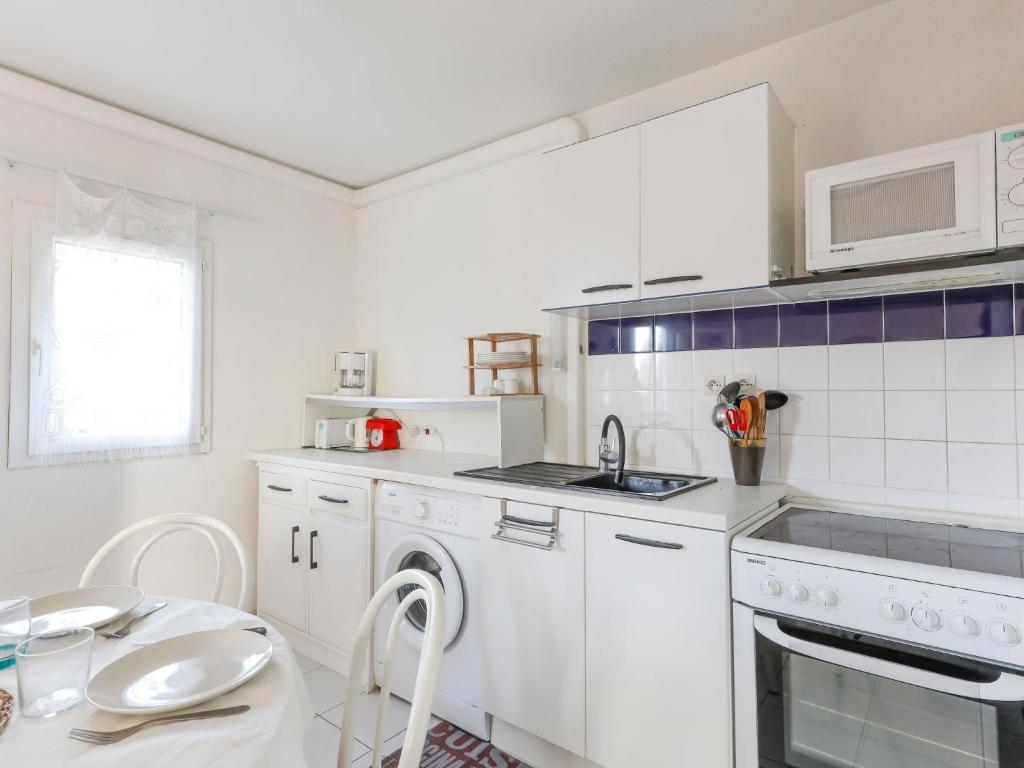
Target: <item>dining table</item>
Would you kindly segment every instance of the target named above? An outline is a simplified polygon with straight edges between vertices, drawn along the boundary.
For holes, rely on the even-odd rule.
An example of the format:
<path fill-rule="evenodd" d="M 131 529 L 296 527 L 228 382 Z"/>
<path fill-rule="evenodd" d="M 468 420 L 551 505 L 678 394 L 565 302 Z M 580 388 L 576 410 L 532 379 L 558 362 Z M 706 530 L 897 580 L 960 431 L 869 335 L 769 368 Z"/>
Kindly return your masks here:
<path fill-rule="evenodd" d="M 0 765 L 4 768 L 30 768 L 140 766 L 147 768 L 182 767 L 304 766 L 303 745 L 306 732 L 313 721 L 312 707 L 303 677 L 287 640 L 268 623 L 238 609 L 202 600 L 149 596 L 140 608 L 158 600 L 167 601 L 167 606 L 133 624 L 132 630 L 124 639 L 106 639 L 96 630 L 90 675 L 143 645 L 189 633 L 215 629 L 265 627 L 274 649 L 269 663 L 252 679 L 224 695 L 179 712 L 199 711 L 247 704 L 249 711 L 233 716 L 151 726 L 120 742 L 106 745 L 85 744 L 67 737 L 72 728 L 115 731 L 161 715 L 125 716 L 99 710 L 87 700 L 47 718 L 22 718 L 15 704 L 13 717 L 0 738 Z M 0 671 L 0 686 L 18 697 L 15 666 Z"/>

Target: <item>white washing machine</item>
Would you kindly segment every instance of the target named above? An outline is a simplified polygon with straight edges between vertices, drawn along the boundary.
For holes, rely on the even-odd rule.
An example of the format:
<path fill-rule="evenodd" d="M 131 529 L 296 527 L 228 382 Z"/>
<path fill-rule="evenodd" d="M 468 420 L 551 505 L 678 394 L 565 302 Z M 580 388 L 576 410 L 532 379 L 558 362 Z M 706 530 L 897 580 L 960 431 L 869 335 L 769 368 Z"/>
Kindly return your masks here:
<path fill-rule="evenodd" d="M 445 644 L 434 701 L 434 714 L 483 739 L 490 739 L 490 722 L 483 705 L 480 569 L 481 542 L 489 532 L 489 521 L 495 519 L 499 500 L 383 481 L 377 485 L 375 508 L 375 552 L 374 569 L 375 589 L 397 572 L 411 567 L 428 571 L 443 584 L 446 602 Z M 392 683 L 392 693 L 407 700 L 412 697 L 424 628 L 424 604 L 420 601 L 409 610 L 400 628 L 400 641 L 396 647 Z M 381 676 L 388 628 L 403 593 L 397 593 L 380 612 L 374 632 L 374 665 L 377 678 Z"/>

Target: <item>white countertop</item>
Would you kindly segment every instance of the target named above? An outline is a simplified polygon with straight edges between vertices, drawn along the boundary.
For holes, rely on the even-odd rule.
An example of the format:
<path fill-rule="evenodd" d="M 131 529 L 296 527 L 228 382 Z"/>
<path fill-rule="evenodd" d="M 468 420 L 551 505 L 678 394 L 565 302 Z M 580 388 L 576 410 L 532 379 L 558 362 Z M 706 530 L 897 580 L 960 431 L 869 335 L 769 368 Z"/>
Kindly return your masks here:
<path fill-rule="evenodd" d="M 776 505 L 788 492 L 786 484 L 766 482 L 756 487 L 737 486 L 732 479 L 719 478 L 717 482 L 661 501 L 617 497 L 594 493 L 453 476 L 456 471 L 496 466 L 494 456 L 447 453 L 410 449 L 365 453 L 295 448 L 251 452 L 248 457 L 255 461 L 406 483 L 441 489 L 665 523 L 724 531 L 735 528 L 759 513 Z"/>

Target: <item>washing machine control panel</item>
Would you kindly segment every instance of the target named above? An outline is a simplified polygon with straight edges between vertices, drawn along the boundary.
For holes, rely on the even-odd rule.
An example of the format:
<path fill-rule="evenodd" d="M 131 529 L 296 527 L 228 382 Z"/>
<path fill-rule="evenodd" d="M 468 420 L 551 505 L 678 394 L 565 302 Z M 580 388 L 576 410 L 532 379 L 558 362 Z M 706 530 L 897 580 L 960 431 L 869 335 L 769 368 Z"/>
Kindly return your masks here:
<path fill-rule="evenodd" d="M 483 508 L 491 500 L 466 494 L 445 492 L 421 487 L 389 482 L 383 482 L 378 485 L 376 496 L 375 516 L 381 519 L 390 519 L 418 527 L 441 532 L 448 531 L 471 535 L 479 533 L 476 529 L 488 526 L 487 514 Z"/>

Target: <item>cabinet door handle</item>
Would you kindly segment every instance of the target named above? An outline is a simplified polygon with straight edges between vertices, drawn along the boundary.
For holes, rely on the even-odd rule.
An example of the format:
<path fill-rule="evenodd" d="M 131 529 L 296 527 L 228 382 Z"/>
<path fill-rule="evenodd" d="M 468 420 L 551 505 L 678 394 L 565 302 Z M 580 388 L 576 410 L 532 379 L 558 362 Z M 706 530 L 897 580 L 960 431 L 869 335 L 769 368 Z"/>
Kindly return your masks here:
<path fill-rule="evenodd" d="M 647 280 L 644 281 L 644 285 L 650 286 L 682 282 L 698 281 L 703 279 L 701 275 L 682 275 L 680 276 L 676 276 L 659 278 Z"/>
<path fill-rule="evenodd" d="M 331 503 L 342 504 L 348 503 L 348 499 L 337 498 L 325 495 L 319 495 L 318 498 L 319 500 Z"/>
<path fill-rule="evenodd" d="M 627 289 L 634 287 L 632 284 L 608 284 L 606 285 L 600 285 L 582 289 L 582 293 L 586 294 Z"/>
<path fill-rule="evenodd" d="M 293 526 L 291 530 L 291 563 L 299 563 L 299 558 L 296 554 L 295 549 L 296 536 L 300 530 L 299 526 Z"/>
<path fill-rule="evenodd" d="M 272 484 L 268 484 L 267 487 L 269 489 L 280 492 L 292 492 L 293 488 L 288 488 Z"/>
<path fill-rule="evenodd" d="M 615 539 L 630 543 L 651 547 L 675 550 L 683 550 L 685 545 L 677 543 L 660 541 L 633 536 L 626 534 L 616 534 Z"/>
<path fill-rule="evenodd" d="M 313 543 L 315 538 L 319 535 L 317 530 L 311 530 L 309 536 L 309 558 L 310 562 L 309 569 L 318 569 L 318 564 L 314 557 Z"/>

